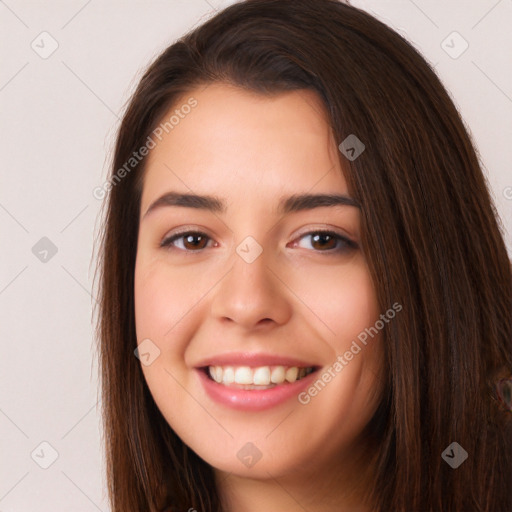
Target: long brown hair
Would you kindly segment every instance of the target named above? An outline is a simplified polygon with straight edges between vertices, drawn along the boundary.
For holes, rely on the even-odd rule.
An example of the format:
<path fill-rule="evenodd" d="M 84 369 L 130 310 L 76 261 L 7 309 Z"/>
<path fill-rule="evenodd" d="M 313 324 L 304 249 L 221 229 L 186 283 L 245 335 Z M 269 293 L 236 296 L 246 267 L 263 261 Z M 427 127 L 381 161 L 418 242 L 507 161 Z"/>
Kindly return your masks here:
<path fill-rule="evenodd" d="M 339 143 L 354 133 L 365 145 L 365 151 L 352 162 L 339 153 L 350 193 L 362 206 L 362 244 L 382 311 L 397 301 L 404 309 L 383 331 L 388 380 L 379 409 L 365 431 L 378 440 L 374 484 L 367 494 L 379 511 L 503 512 L 512 510 L 512 415 L 499 405 L 494 386 L 498 379 L 512 374 L 512 284 L 511 269 L 500 226 L 473 144 L 455 107 L 434 71 L 404 38 L 362 10 L 334 0 L 247 0 L 230 6 L 167 48 L 147 69 L 127 107 L 118 134 L 109 181 L 103 189 L 108 192 L 100 243 L 98 336 L 108 491 L 112 512 L 154 512 L 170 505 L 174 511 L 220 512 L 222 508 L 211 468 L 182 442 L 171 429 L 153 401 L 134 351 L 137 345 L 134 317 L 134 273 L 144 158 L 132 168 L 126 166 L 177 99 L 200 85 L 223 81 L 265 95 L 306 88 L 317 92 L 325 103 L 335 139 Z M 468 453 L 468 458 L 454 470 L 440 455 L 454 441 Z"/>

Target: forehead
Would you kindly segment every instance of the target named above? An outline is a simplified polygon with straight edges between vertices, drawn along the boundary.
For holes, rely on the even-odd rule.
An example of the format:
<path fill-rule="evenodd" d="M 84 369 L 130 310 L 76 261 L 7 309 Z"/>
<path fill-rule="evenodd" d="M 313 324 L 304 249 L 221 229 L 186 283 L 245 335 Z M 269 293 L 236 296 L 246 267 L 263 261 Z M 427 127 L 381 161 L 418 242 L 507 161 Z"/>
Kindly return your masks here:
<path fill-rule="evenodd" d="M 199 192 L 215 192 L 226 197 L 232 192 L 238 196 L 243 195 L 248 199 L 255 195 L 264 196 L 268 200 L 276 192 L 280 197 L 285 190 L 294 193 L 307 191 L 318 185 L 325 191 L 347 193 L 345 181 L 341 170 L 337 147 L 332 134 L 324 104 L 316 92 L 309 90 L 300 90 L 265 96 L 226 84 L 215 83 L 195 89 L 179 98 L 163 118 L 163 123 L 177 111 L 172 127 L 163 132 L 147 158 L 142 201 L 142 212 L 149 201 L 167 188 Z M 191 98 L 197 102 L 194 108 L 180 108 L 189 103 Z"/>

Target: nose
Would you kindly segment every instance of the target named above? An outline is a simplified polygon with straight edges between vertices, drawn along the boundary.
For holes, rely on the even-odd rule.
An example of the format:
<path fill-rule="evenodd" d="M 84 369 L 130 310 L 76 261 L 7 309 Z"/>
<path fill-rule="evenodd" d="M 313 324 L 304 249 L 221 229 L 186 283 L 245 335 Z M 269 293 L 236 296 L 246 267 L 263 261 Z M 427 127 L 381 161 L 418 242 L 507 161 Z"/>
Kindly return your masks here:
<path fill-rule="evenodd" d="M 235 324 L 246 329 L 269 329 L 273 324 L 281 325 L 286 323 L 290 318 L 292 311 L 290 300 L 291 293 L 283 281 L 282 277 L 268 266 L 263 253 L 250 264 L 236 254 L 231 268 L 220 282 L 216 288 L 211 308 L 212 315 L 218 320 Z"/>

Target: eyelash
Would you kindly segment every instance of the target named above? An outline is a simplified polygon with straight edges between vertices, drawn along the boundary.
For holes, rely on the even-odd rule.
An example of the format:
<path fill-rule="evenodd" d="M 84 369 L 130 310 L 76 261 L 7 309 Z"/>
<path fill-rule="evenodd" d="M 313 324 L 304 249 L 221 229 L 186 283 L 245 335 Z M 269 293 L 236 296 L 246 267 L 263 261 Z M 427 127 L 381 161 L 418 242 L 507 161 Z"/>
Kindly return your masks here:
<path fill-rule="evenodd" d="M 343 246 L 337 248 L 325 250 L 314 250 L 314 252 L 326 253 L 331 255 L 336 254 L 344 253 L 358 248 L 358 246 L 355 242 L 344 236 L 333 231 L 318 229 L 303 234 L 298 238 L 300 240 L 305 237 L 317 234 L 326 235 L 333 237 L 343 244 Z M 198 235 L 211 240 L 206 233 L 198 231 L 189 230 L 177 233 L 165 239 L 160 243 L 160 247 L 170 250 L 176 249 L 177 248 L 172 246 L 173 242 L 188 235 Z M 204 248 L 195 251 L 186 249 L 177 249 L 184 252 L 200 252 L 204 250 Z"/>

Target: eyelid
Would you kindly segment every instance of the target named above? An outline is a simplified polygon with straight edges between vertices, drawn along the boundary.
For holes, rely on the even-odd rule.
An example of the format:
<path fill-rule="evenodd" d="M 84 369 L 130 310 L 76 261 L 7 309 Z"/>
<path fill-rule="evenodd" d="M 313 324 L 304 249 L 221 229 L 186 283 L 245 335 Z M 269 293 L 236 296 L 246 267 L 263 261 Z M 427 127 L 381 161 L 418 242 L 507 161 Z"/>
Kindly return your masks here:
<path fill-rule="evenodd" d="M 348 241 L 355 243 L 354 237 L 344 230 L 340 228 L 323 224 L 325 225 L 317 225 L 309 226 L 303 230 L 299 230 L 298 233 L 293 235 L 293 238 L 299 238 L 306 235 L 318 232 L 323 232 L 332 233 L 343 238 Z"/>
<path fill-rule="evenodd" d="M 178 227 L 174 230 L 169 231 L 173 234 L 168 235 L 166 234 L 163 238 L 163 240 L 167 239 L 174 236 L 186 234 L 191 232 L 194 233 L 199 233 L 203 234 L 208 235 L 208 229 L 202 226 L 198 225 L 186 225 Z"/>
<path fill-rule="evenodd" d="M 353 236 L 346 232 L 346 231 L 336 227 L 327 225 L 318 226 L 312 225 L 314 226 L 308 226 L 304 231 L 300 231 L 292 235 L 294 239 L 314 232 L 321 231 L 325 232 L 329 231 L 335 234 L 348 240 L 356 242 L 353 240 Z M 209 236 L 207 232 L 209 230 L 198 225 L 187 225 L 179 228 L 171 235 L 163 237 L 163 241 L 167 239 L 174 236 L 186 234 L 192 232 Z"/>

